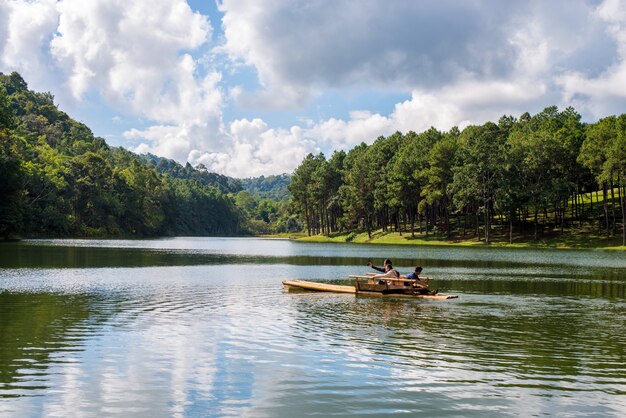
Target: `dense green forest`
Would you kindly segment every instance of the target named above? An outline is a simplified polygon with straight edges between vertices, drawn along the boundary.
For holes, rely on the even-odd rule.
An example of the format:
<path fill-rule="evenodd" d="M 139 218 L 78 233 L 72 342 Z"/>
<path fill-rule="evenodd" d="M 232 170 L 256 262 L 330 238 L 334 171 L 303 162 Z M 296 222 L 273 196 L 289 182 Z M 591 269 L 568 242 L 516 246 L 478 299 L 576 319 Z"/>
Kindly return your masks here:
<path fill-rule="evenodd" d="M 337 151 L 328 159 L 322 154 L 307 156 L 293 174 L 245 179 L 236 179 L 210 172 L 202 165 L 194 167 L 149 154 L 138 155 L 94 136 L 88 127 L 58 110 L 50 93 L 32 92 L 18 73 L 0 76 L 0 239 L 22 236 L 146 236 L 169 235 L 238 235 L 306 231 L 310 235 L 383 230 L 447 238 L 474 237 L 489 243 L 494 237 L 527 240 L 573 231 L 599 233 L 608 237 L 621 235 L 626 246 L 626 115 L 606 117 L 594 123 L 582 123 L 580 115 L 571 107 L 561 111 L 552 106 L 535 115 L 504 116 L 496 123 L 441 132 L 433 128 L 421 133 L 409 132 L 378 138 L 372 145 L 360 144 L 347 152 Z"/>
<path fill-rule="evenodd" d="M 276 221 L 277 214 L 287 205 L 255 196 L 246 201 L 241 181 L 206 171 L 205 167 L 183 166 L 174 161 L 150 155 L 137 155 L 120 147 L 109 147 L 102 138 L 95 137 L 87 126 L 72 119 L 65 113 L 57 109 L 51 94 L 31 91 L 20 75 L 15 72 L 9 75 L 0 74 L 0 230 L 0 239 L 22 236 L 145 236 L 168 235 L 230 235 L 280 231 L 280 222 Z M 302 229 L 294 220 L 291 228 Z"/>
<path fill-rule="evenodd" d="M 209 172 L 204 165 L 200 164 L 194 168 L 188 163 L 184 166 L 173 160 L 153 155 L 148 153 L 138 156 L 139 160 L 149 167 L 157 171 L 158 173 L 181 179 L 191 180 L 205 186 L 212 186 L 216 187 L 223 193 L 236 193 L 242 189 L 241 181 L 236 179 L 215 173 Z"/>
<path fill-rule="evenodd" d="M 275 201 L 287 201 L 291 196 L 288 187 L 290 183 L 290 176 L 286 174 L 278 175 L 262 176 L 255 178 L 240 179 L 240 183 L 243 189 L 252 194 L 264 199 L 269 199 Z"/>
<path fill-rule="evenodd" d="M 372 145 L 360 144 L 347 152 L 337 151 L 327 160 L 323 154 L 307 156 L 293 174 L 289 188 L 293 197 L 292 207 L 306 226 L 308 234 L 330 234 L 335 232 L 383 230 L 437 235 L 445 238 L 476 237 L 489 244 L 495 235 L 507 239 L 537 240 L 549 234 L 563 234 L 574 230 L 601 233 L 608 237 L 620 234 L 626 246 L 626 115 L 610 116 L 590 124 L 582 123 L 580 115 L 571 107 L 560 112 L 556 107 L 549 107 L 534 116 L 526 113 L 518 118 L 503 116 L 498 122 L 441 132 L 433 128 L 421 133 L 409 132 L 378 138 Z"/>

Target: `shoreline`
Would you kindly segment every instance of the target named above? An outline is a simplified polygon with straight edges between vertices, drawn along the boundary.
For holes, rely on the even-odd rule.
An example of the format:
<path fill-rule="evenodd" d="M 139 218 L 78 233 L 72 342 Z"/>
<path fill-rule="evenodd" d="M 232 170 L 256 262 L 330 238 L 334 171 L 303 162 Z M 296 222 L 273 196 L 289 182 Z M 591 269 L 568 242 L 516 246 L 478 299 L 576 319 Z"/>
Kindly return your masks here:
<path fill-rule="evenodd" d="M 621 251 L 626 251 L 626 246 L 622 246 L 620 237 L 614 237 L 610 240 L 601 237 L 572 236 L 542 239 L 536 242 L 526 241 L 509 242 L 495 239 L 489 244 L 475 238 L 467 239 L 447 239 L 431 235 L 415 234 L 414 239 L 410 233 L 387 232 L 375 231 L 370 239 L 366 233 L 352 233 L 324 235 L 313 235 L 309 236 L 305 233 L 290 233 L 257 235 L 261 238 L 277 238 L 288 239 L 303 242 L 351 244 L 370 244 L 391 245 L 457 247 L 488 248 L 550 249 L 587 249 Z"/>
<path fill-rule="evenodd" d="M 511 245 L 508 240 L 503 240 L 496 236 L 490 244 L 476 238 L 462 239 L 447 239 L 432 235 L 416 234 L 412 238 L 410 233 L 384 232 L 379 230 L 372 233 L 372 239 L 368 237 L 367 233 L 351 233 L 324 235 L 313 235 L 309 236 L 305 233 L 287 233 L 248 235 L 212 236 L 213 237 L 281 239 L 303 242 L 322 243 L 391 245 L 484 248 L 557 249 L 579 249 L 621 251 L 626 251 L 626 246 L 621 245 L 621 237 L 614 237 L 608 240 L 603 237 L 574 234 L 562 237 L 545 238 L 536 242 L 517 239 Z M 174 236 L 161 236 L 139 237 L 134 236 L 64 237 L 49 237 L 38 236 L 7 239 L 0 239 L 0 243 L 13 243 L 28 240 L 65 239 L 106 240 L 128 240 L 161 239 L 174 238 Z"/>

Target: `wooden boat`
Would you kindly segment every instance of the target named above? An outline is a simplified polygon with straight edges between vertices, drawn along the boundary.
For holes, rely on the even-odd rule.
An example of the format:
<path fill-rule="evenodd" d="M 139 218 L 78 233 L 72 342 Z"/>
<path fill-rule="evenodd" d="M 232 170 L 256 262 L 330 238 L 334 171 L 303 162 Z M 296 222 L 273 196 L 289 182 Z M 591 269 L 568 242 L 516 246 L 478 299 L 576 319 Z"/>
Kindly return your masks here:
<path fill-rule="evenodd" d="M 308 281 L 298 280 L 285 280 L 281 283 L 287 288 L 303 289 L 317 291 L 341 293 L 349 293 L 363 295 L 369 295 L 409 297 L 424 299 L 439 300 L 458 298 L 457 295 L 444 294 L 426 295 L 417 293 L 412 285 L 406 286 L 406 280 L 387 280 L 384 284 L 374 283 L 365 283 L 361 282 L 357 279 L 354 286 L 342 285 L 338 285 Z M 400 284 L 393 282 L 403 282 Z"/>

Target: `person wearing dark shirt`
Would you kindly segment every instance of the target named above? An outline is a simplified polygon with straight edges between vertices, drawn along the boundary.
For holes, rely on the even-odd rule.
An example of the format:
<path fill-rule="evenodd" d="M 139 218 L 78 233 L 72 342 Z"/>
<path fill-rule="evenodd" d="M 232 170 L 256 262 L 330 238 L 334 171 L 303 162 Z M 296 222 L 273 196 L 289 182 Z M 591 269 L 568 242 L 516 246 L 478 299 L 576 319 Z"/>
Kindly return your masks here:
<path fill-rule="evenodd" d="M 428 288 L 428 284 L 423 279 L 418 276 L 423 271 L 421 266 L 416 267 L 414 272 L 406 276 L 406 280 L 415 280 L 417 281 L 414 285 L 416 289 L 417 293 L 425 295 L 434 295 L 438 294 L 438 288 L 434 291 L 430 291 Z"/>
<path fill-rule="evenodd" d="M 422 280 L 419 278 L 419 274 L 422 272 L 423 268 L 419 266 L 417 267 L 416 267 L 414 272 L 406 276 L 406 279 L 411 280 Z"/>

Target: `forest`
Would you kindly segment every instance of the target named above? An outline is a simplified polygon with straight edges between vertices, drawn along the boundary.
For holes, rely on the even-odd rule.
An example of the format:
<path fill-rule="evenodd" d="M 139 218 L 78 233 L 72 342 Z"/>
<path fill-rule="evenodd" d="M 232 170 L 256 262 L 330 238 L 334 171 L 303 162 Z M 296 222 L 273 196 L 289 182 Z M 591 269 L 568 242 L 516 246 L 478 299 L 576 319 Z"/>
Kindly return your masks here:
<path fill-rule="evenodd" d="M 421 133 L 395 133 L 388 137 L 379 137 L 369 146 L 363 143 L 346 152 L 336 150 L 328 160 L 323 154 L 309 154 L 294 171 L 289 188 L 293 197 L 292 207 L 303 222 L 309 235 L 367 231 L 370 238 L 373 230 L 439 236 L 446 240 L 473 237 L 489 244 L 496 235 L 500 240 L 535 241 L 545 237 L 576 231 L 580 234 L 595 233 L 608 237 L 622 236 L 622 245 L 626 245 L 626 114 L 606 117 L 594 123 L 582 123 L 580 114 L 570 107 L 562 111 L 552 105 L 533 116 L 525 112 L 521 117 L 502 116 L 498 122 L 441 132 L 433 128 Z"/>
<path fill-rule="evenodd" d="M 233 194 L 243 190 L 238 180 L 208 172 L 204 167 L 183 166 L 173 161 L 149 155 L 138 155 L 119 147 L 111 147 L 101 138 L 95 137 L 89 128 L 58 109 L 51 94 L 31 91 L 21 76 L 15 72 L 8 75 L 0 74 L 0 235 L 1 239 L 24 237 L 97 236 L 223 235 L 239 235 L 256 232 L 249 230 L 251 216 L 236 205 Z"/>
<path fill-rule="evenodd" d="M 0 75 L 0 239 L 21 237 L 215 235 L 238 235 L 304 232 L 310 235 L 382 231 L 435 236 L 445 239 L 474 238 L 489 243 L 493 240 L 529 241 L 574 231 L 612 237 L 620 236 L 626 246 L 626 114 L 606 117 L 594 123 L 583 123 L 574 108 L 549 107 L 534 115 L 502 116 L 498 122 L 441 132 L 433 128 L 421 133 L 409 132 L 380 137 L 369 146 L 364 142 L 346 152 L 336 150 L 328 160 L 323 153 L 307 155 L 292 175 L 236 179 L 210 172 L 202 164 L 195 167 L 150 154 L 137 155 L 121 147 L 111 147 L 88 128 L 58 109 L 51 94 L 31 91 L 18 72 Z"/>

